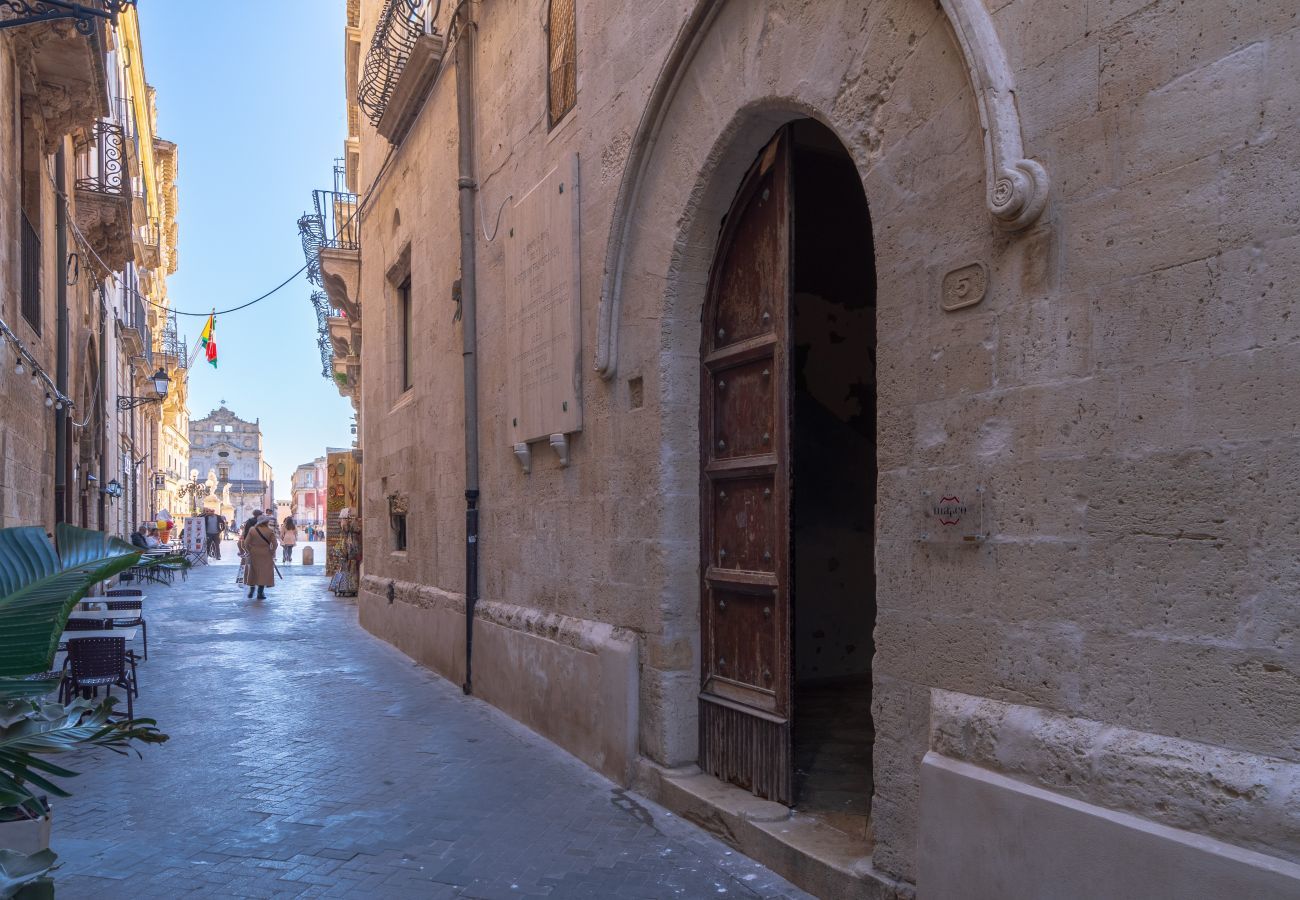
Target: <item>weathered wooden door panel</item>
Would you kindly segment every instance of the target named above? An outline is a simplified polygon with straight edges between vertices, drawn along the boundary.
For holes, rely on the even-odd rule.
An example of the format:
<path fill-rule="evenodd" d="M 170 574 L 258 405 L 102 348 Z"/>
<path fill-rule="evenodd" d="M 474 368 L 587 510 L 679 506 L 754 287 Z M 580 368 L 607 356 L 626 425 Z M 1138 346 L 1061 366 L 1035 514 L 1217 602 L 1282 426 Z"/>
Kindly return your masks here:
<path fill-rule="evenodd" d="M 791 193 L 789 141 L 784 131 L 765 149 L 745 179 L 729 213 L 711 275 L 701 348 L 702 592 L 701 766 L 712 774 L 780 802 L 791 803 L 791 716 L 789 462 L 789 348 Z"/>

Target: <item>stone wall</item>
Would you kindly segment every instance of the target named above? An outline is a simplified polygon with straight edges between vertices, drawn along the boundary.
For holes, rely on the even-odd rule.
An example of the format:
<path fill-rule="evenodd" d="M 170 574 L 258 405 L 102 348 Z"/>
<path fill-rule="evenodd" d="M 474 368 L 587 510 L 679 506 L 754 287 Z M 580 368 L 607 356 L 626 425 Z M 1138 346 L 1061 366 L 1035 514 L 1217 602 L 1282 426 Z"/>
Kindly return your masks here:
<path fill-rule="evenodd" d="M 592 372 L 610 220 L 626 159 L 653 84 L 692 3 L 579 3 L 578 108 L 553 130 L 546 128 L 544 37 L 532 6 L 485 4 L 478 36 L 479 348 L 483 499 L 481 551 L 484 600 L 635 635 L 639 654 L 638 752 L 667 766 L 695 760 L 698 633 L 698 321 L 718 226 L 750 161 L 781 124 L 808 115 L 831 127 L 859 166 L 873 219 L 879 289 L 877 580 L 874 863 L 884 873 L 915 881 L 921 758 L 929 747 L 932 688 L 1036 708 L 1239 753 L 1249 768 L 1300 761 L 1300 680 L 1295 663 L 1296 593 L 1293 436 L 1300 408 L 1287 380 L 1300 345 L 1292 320 L 1300 258 L 1296 106 L 1300 98 L 1300 22 L 1289 0 L 1193 5 L 1160 0 L 987 3 L 1015 77 L 1026 151 L 1053 179 L 1048 210 L 1028 232 L 1005 233 L 988 214 L 979 112 L 959 47 L 943 10 L 921 0 L 722 2 L 665 115 L 644 172 L 626 257 L 613 376 Z M 363 229 L 366 570 L 362 622 L 382 635 L 404 630 L 412 652 L 454 677 L 457 628 L 425 626 L 379 588 L 391 581 L 436 587 L 453 607 L 463 586 L 463 456 L 460 334 L 451 293 L 457 270 L 454 68 L 448 67 L 380 181 Z M 525 476 L 511 453 L 507 407 L 506 241 L 513 202 L 574 152 L 580 159 L 583 426 L 564 469 L 542 444 Z M 990 540 L 976 548 L 943 549 L 917 543 L 919 492 L 959 482 L 987 487 Z M 390 272 L 409 243 L 419 353 L 412 392 L 394 388 L 397 339 Z M 939 281 L 947 271 L 979 261 L 991 275 L 984 302 L 953 314 L 940 309 Z M 409 495 L 408 551 L 391 550 L 384 496 Z M 380 171 L 389 148 L 365 125 L 362 185 Z M 508 656 L 483 662 L 494 679 L 540 677 Z M 1146 795 L 1144 808 L 1187 809 L 1194 799 L 1172 788 Z M 593 701 L 594 687 L 557 665 L 575 707 Z M 1264 853 L 1291 855 L 1280 834 L 1257 839 Z M 380 3 L 362 9 L 367 39 Z"/>

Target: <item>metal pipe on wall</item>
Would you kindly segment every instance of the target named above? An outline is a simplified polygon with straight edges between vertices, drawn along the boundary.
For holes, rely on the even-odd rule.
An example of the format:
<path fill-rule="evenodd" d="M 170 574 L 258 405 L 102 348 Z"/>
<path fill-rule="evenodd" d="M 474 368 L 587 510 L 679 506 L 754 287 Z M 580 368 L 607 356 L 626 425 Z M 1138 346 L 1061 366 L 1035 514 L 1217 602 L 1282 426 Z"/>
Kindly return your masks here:
<path fill-rule="evenodd" d="M 61 201 L 56 203 L 56 258 L 58 262 L 58 276 L 56 292 L 56 387 L 63 396 L 68 396 L 69 364 L 68 354 L 69 332 L 67 268 L 68 251 L 67 236 L 67 204 Z M 65 406 L 55 411 L 55 522 L 68 522 L 72 520 L 71 488 L 70 409 Z M 59 199 L 66 196 L 66 158 L 62 141 L 55 155 L 56 185 Z"/>
<path fill-rule="evenodd" d="M 475 197 L 477 186 L 474 176 L 473 49 L 474 24 L 472 0 L 460 3 L 457 13 L 461 16 L 455 50 L 457 115 L 458 121 L 458 168 L 461 274 L 461 301 L 464 375 L 466 536 L 465 551 L 465 605 L 466 633 L 464 694 L 472 693 L 473 620 L 479 595 L 478 557 L 479 551 L 479 469 L 477 371 Z"/>

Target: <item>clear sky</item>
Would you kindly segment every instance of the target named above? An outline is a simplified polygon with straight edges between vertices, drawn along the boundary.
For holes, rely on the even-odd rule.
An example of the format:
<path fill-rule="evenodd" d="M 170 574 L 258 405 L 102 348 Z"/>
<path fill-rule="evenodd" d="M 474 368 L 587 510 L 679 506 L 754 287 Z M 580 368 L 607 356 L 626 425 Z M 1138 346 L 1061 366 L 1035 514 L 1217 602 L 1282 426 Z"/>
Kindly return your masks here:
<path fill-rule="evenodd" d="M 167 282 L 173 309 L 202 312 L 239 305 L 281 282 L 305 263 L 295 222 L 311 205 L 311 190 L 331 187 L 333 159 L 341 154 L 347 123 L 343 90 L 344 0 L 233 0 L 215 5 L 183 0 L 140 0 L 139 11 L 147 79 L 157 90 L 158 136 L 178 143 L 178 271 Z M 261 421 L 266 458 L 274 470 L 276 499 L 289 499 L 289 480 L 295 467 L 324 453 L 327 446 L 351 447 L 351 405 L 321 373 L 310 284 L 302 275 L 280 292 L 250 308 L 217 319 L 218 369 L 198 358 L 190 374 L 190 415 L 199 419 L 222 402 L 243 419 Z M 180 330 L 194 345 L 204 319 L 180 316 Z"/>

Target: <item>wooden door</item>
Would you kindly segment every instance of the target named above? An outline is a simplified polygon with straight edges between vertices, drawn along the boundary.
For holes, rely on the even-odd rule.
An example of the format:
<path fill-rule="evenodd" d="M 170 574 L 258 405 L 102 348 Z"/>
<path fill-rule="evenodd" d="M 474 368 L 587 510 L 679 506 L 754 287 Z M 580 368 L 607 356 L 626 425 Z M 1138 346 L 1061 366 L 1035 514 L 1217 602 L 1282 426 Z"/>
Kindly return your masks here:
<path fill-rule="evenodd" d="M 749 789 L 758 796 L 791 804 L 791 684 L 789 369 L 792 206 L 789 139 L 784 129 L 765 149 L 745 179 L 727 217 L 711 275 L 703 321 L 701 386 L 702 686 L 700 697 L 701 767 L 714 776 Z"/>

